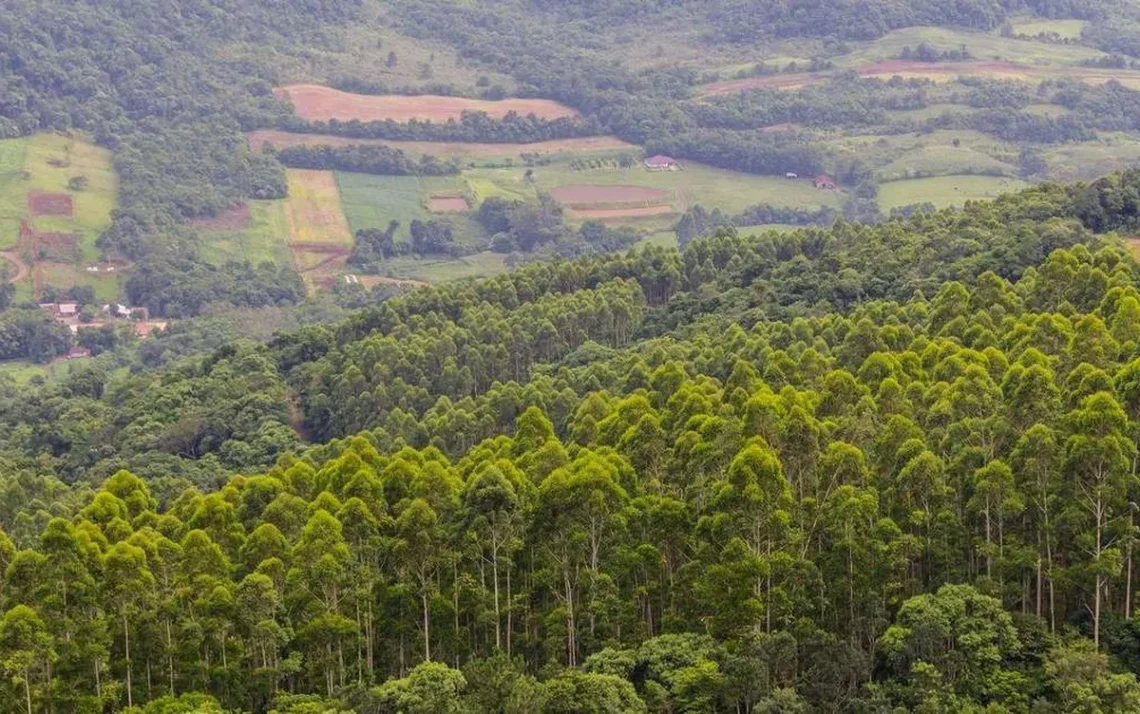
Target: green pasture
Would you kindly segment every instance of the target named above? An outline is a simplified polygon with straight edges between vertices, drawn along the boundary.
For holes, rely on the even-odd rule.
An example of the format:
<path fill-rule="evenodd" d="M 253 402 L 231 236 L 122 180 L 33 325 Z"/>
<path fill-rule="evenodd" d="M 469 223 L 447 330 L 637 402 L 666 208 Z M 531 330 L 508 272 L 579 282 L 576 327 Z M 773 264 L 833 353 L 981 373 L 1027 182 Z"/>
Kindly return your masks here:
<path fill-rule="evenodd" d="M 199 232 L 201 238 L 200 249 L 202 258 L 216 265 L 222 265 L 231 261 L 248 261 L 256 265 L 267 261 L 282 265 L 289 265 L 291 260 L 288 246 L 289 230 L 284 211 L 284 200 L 251 201 L 249 205 L 249 222 L 246 228 L 235 231 L 215 231 L 203 230 Z"/>
<path fill-rule="evenodd" d="M 894 31 L 840 58 L 836 63 L 846 67 L 860 66 L 897 57 L 907 45 L 913 49 L 924 43 L 938 51 L 958 50 L 964 46 L 974 60 L 1001 60 L 1030 65 L 1076 65 L 1082 61 L 1106 56 L 1102 51 L 1077 45 L 1060 45 L 1002 37 L 998 34 L 937 27 L 911 27 Z"/>
<path fill-rule="evenodd" d="M 991 199 L 1001 194 L 1019 190 L 1029 185 L 1025 182 L 1014 178 L 967 175 L 953 175 L 888 182 L 881 185 L 879 189 L 879 203 L 882 211 L 887 212 L 893 208 L 929 202 L 938 208 L 964 204 L 967 200 L 984 199 Z"/>

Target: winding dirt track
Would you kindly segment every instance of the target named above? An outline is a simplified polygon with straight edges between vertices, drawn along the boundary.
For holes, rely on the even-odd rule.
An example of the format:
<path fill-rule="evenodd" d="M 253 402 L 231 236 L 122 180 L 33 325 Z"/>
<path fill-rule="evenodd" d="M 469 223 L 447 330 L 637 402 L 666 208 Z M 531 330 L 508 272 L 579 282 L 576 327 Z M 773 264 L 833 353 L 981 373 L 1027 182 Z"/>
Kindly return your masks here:
<path fill-rule="evenodd" d="M 0 251 L 0 255 L 15 266 L 16 272 L 8 278 L 8 283 L 16 283 L 25 278 L 30 273 L 30 268 L 19 255 L 17 251 Z"/>

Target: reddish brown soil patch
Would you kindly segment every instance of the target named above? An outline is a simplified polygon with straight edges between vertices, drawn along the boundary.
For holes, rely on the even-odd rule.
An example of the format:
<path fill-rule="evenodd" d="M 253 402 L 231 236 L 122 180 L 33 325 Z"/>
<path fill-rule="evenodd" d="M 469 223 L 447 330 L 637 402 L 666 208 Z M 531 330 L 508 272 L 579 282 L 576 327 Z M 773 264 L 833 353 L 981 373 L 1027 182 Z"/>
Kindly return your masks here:
<path fill-rule="evenodd" d="M 613 185 L 566 185 L 551 190 L 552 197 L 574 209 L 597 209 L 626 207 L 647 206 L 661 203 L 670 199 L 672 195 L 670 191 L 637 186 Z"/>
<path fill-rule="evenodd" d="M 586 218 L 598 220 L 604 223 L 610 223 L 668 215 L 673 215 L 674 209 L 667 204 L 641 207 L 593 209 L 575 209 L 574 214 Z"/>
<path fill-rule="evenodd" d="M 191 221 L 192 225 L 200 230 L 220 232 L 238 231 L 249 227 L 250 209 L 248 205 L 243 203 L 226 210 L 213 217 L 196 218 Z"/>
<path fill-rule="evenodd" d="M 385 140 L 381 139 L 361 139 L 325 134 L 308 134 L 269 130 L 256 130 L 245 135 L 252 150 L 260 151 L 267 142 L 278 148 L 302 145 L 308 146 L 383 145 L 402 150 L 410 156 L 417 157 L 424 153 L 439 156 L 503 156 L 530 153 L 544 154 L 581 151 L 636 150 L 635 146 L 612 136 L 601 136 L 574 138 L 527 143 L 430 142 Z"/>
<path fill-rule="evenodd" d="M 311 121 L 343 120 L 381 121 L 390 119 L 397 122 L 407 122 L 414 119 L 441 122 L 450 119 L 460 120 L 463 111 L 483 111 L 493 118 L 499 119 L 512 111 L 524 116 L 531 114 L 547 119 L 578 116 L 574 110 L 555 101 L 542 99 L 510 99 L 491 101 L 433 95 L 406 96 L 402 95 L 361 95 L 344 92 L 320 85 L 301 84 L 277 88 L 276 96 L 290 99 L 298 116 Z"/>
<path fill-rule="evenodd" d="M 35 232 L 34 239 L 36 248 L 34 253 L 43 259 L 71 263 L 79 260 L 79 236 L 75 234 L 58 232 Z"/>
<path fill-rule="evenodd" d="M 45 193 L 32 192 L 28 194 L 29 210 L 32 216 L 56 216 L 71 217 L 73 213 L 73 201 L 71 196 L 67 194 Z"/>
<path fill-rule="evenodd" d="M 458 213 L 467 211 L 469 207 L 465 198 L 459 197 L 434 196 L 428 198 L 428 211 L 435 213 Z"/>

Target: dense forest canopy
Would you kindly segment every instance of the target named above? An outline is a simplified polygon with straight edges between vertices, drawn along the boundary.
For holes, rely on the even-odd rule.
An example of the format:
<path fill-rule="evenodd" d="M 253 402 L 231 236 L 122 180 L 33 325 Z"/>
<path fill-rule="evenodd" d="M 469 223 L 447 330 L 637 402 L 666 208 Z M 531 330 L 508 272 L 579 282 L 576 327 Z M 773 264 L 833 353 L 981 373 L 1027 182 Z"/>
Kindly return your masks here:
<path fill-rule="evenodd" d="M 1053 183 L 948 210 L 913 204 L 884 217 L 875 202 L 878 177 L 861 159 L 819 145 L 810 131 L 850 127 L 895 136 L 947 129 L 974 130 L 1019 143 L 1021 174 L 1039 175 L 1035 146 L 1139 129 L 1140 93 L 1118 83 L 870 80 L 832 68 L 822 85 L 697 98 L 700 72 L 668 65 L 640 69 L 606 55 L 606 43 L 654 18 L 702 32 L 703 41 L 745 45 L 794 37 L 826 49 L 917 25 L 996 30 L 1020 13 L 1084 20 L 1082 41 L 1124 56 L 1140 57 L 1140 15 L 1129 2 L 1032 0 L 773 2 L 766 0 L 255 2 L 9 0 L 0 4 L 0 136 L 79 130 L 114 152 L 120 201 L 99 249 L 134 263 L 124 287 L 131 301 L 188 320 L 139 345 L 111 325 L 78 338 L 95 354 L 52 381 L 0 378 L 0 709 L 25 714 L 328 714 L 650 714 L 1140 713 L 1140 627 L 1136 615 L 1140 434 L 1140 264 L 1121 238 L 1140 233 L 1140 169 L 1072 185 Z M 286 166 L 451 181 L 461 162 L 407 153 L 366 140 L 526 142 L 605 133 L 666 154 L 760 174 L 829 172 L 850 188 L 842 208 L 787 208 L 755 195 L 736 213 L 688 202 L 676 227 L 680 248 L 632 247 L 640 233 L 593 219 L 572 224 L 553 198 L 484 197 L 470 214 L 495 252 L 548 257 L 495 277 L 406 290 L 340 285 L 309 301 L 299 273 L 273 263 L 207 263 L 191 219 L 213 216 L 241 201 L 284 196 Z M 271 90 L 380 16 L 406 36 L 445 44 L 475 68 L 511 78 L 519 96 L 558 99 L 582 115 L 568 120 L 471 112 L 452 122 L 304 122 Z M 467 252 L 448 220 L 416 217 L 397 241 L 398 222 L 356 231 L 348 264 L 377 274 L 391 258 Z M 0 290 L 0 356 L 49 361 L 72 344 L 67 326 Z M 269 128 L 340 135 L 358 143 L 248 150 L 243 132 Z M 337 85 L 366 93 L 415 91 L 360 77 L 338 77 Z M 950 102 L 978 112 L 899 118 Z M 755 222 L 799 224 L 792 232 L 741 228 Z M 470 93 L 493 99 L 504 91 L 487 80 Z M 92 306 L 95 293 L 53 294 Z M 1032 111 L 1046 101 L 1065 113 Z"/>
<path fill-rule="evenodd" d="M 683 252 L 653 249 L 531 267 L 494 279 L 414 291 L 331 325 L 314 325 L 260 346 L 243 341 L 155 370 L 113 376 L 94 365 L 51 387 L 8 390 L 0 405 L 6 435 L 0 484 L 0 644 L 11 700 L 32 711 L 91 711 L 133 705 L 147 711 L 591 712 L 596 711 L 1072 711 L 1078 700 L 1096 711 L 1138 711 L 1131 510 L 1140 403 L 1133 384 L 1140 371 L 1140 266 L 1101 231 L 1136 229 L 1140 175 L 1128 172 L 1086 186 L 1047 185 L 999 200 L 870 226 L 847 224 L 746 237 L 729 230 L 690 242 Z"/>

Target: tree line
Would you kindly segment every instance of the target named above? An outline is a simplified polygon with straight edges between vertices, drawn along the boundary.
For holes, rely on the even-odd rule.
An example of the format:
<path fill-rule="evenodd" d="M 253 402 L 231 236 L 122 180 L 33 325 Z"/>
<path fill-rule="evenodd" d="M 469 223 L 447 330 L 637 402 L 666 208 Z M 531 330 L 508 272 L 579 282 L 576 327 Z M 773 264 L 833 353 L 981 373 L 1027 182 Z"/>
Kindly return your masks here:
<path fill-rule="evenodd" d="M 456 174 L 459 170 L 458 160 L 441 161 L 438 157 L 425 154 L 417 161 L 407 156 L 402 150 L 382 145 L 370 144 L 354 144 L 342 146 L 324 145 L 296 145 L 278 149 L 267 143 L 263 148 L 264 152 L 274 157 L 285 166 L 292 168 L 345 171 L 381 175 L 411 175 L 434 176 Z"/>

